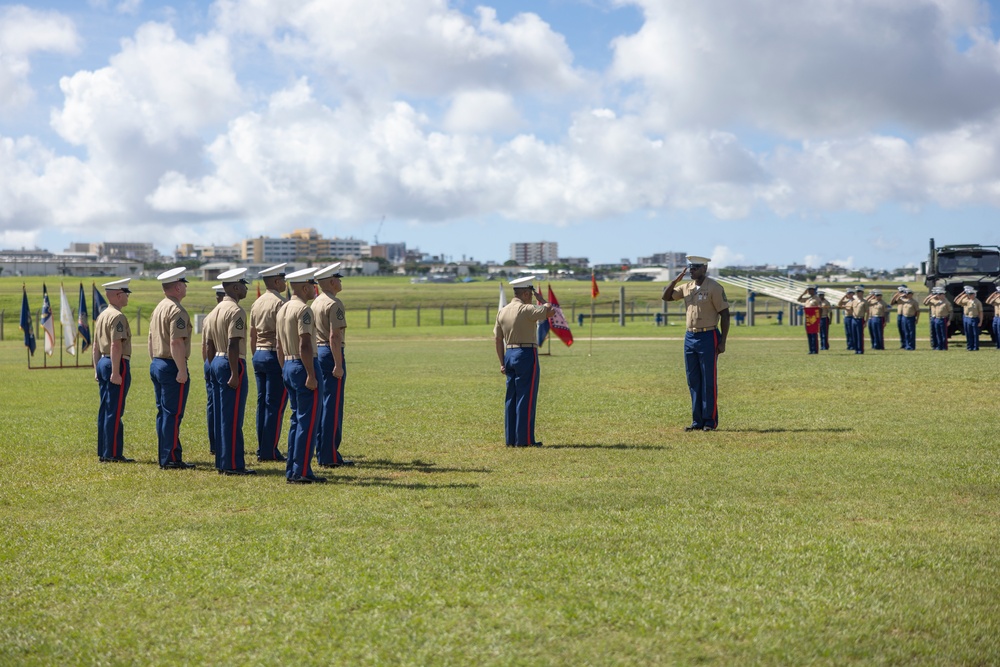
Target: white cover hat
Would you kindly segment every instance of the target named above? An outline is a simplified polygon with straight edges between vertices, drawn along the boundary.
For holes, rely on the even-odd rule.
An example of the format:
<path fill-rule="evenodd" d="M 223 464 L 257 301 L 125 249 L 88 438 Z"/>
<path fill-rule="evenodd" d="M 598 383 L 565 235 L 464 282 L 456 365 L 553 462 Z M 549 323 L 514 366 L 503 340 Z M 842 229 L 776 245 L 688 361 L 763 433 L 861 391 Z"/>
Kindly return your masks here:
<path fill-rule="evenodd" d="M 286 275 L 287 282 L 292 283 L 301 283 L 314 282 L 314 277 L 316 272 L 316 268 L 307 268 Z"/>
<path fill-rule="evenodd" d="M 688 255 L 686 259 L 688 263 L 688 266 L 697 265 L 707 265 L 711 260 L 708 258 L 700 256 Z"/>
<path fill-rule="evenodd" d="M 130 292 L 129 288 L 130 278 L 127 278 L 119 280 L 110 282 L 102 284 L 102 287 L 106 290 L 121 290 L 125 291 Z"/>
<path fill-rule="evenodd" d="M 218 279 L 223 283 L 232 282 L 242 282 L 246 284 L 245 275 L 247 272 L 247 268 L 236 268 L 222 273 L 218 275 Z"/>
<path fill-rule="evenodd" d="M 287 266 L 287 263 L 282 263 L 277 265 L 267 268 L 263 270 L 258 273 L 258 277 L 262 278 L 283 275 L 285 274 L 284 268 Z"/>
<path fill-rule="evenodd" d="M 338 262 L 315 271 L 315 279 L 320 280 L 335 277 L 343 277 L 339 270 L 342 264 L 343 263 Z"/>
<path fill-rule="evenodd" d="M 220 284 L 214 286 L 212 289 L 217 292 L 224 292 L 224 285 L 220 283 Z"/>
<path fill-rule="evenodd" d="M 531 288 L 534 281 L 535 281 L 536 277 L 532 275 L 530 275 L 515 279 L 509 281 L 510 286 L 517 289 Z"/>
<path fill-rule="evenodd" d="M 183 267 L 177 267 L 160 274 L 157 276 L 157 280 L 163 284 L 168 284 L 180 281 L 187 282 L 185 277 L 186 269 Z"/>

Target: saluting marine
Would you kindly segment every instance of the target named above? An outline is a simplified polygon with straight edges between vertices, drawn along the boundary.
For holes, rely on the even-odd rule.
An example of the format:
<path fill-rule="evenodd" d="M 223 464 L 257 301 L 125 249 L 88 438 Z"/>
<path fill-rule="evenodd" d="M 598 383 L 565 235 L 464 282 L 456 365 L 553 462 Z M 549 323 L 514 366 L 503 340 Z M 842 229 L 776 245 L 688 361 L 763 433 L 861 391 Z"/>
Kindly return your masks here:
<path fill-rule="evenodd" d="M 992 305 L 994 309 L 992 324 L 992 333 L 996 348 L 1000 350 L 1000 285 L 997 285 L 994 293 L 989 295 L 986 300 L 986 304 Z"/>
<path fill-rule="evenodd" d="M 867 309 L 869 317 L 868 322 L 868 327 L 871 340 L 871 348 L 874 350 L 884 350 L 884 330 L 886 326 L 889 309 L 888 305 L 882 300 L 882 294 L 880 290 L 873 290 L 867 300 Z"/>
<path fill-rule="evenodd" d="M 217 314 L 209 330 L 208 354 L 213 357 L 212 366 L 216 403 L 219 414 L 217 443 L 219 447 L 217 461 L 219 474 L 244 475 L 255 474 L 254 470 L 246 468 L 243 428 L 248 386 L 246 358 L 247 317 L 245 311 L 238 303 L 246 297 L 248 284 L 245 278 L 246 268 L 228 270 L 218 276 L 225 290 L 226 296 L 216 309 Z"/>
<path fill-rule="evenodd" d="M 899 319 L 902 327 L 903 337 L 903 349 L 912 351 L 916 349 L 916 328 L 919 321 L 920 310 L 919 305 L 911 289 L 905 287 L 901 297 L 896 300 L 899 306 Z"/>
<path fill-rule="evenodd" d="M 855 289 L 848 289 L 843 297 L 838 301 L 837 308 L 845 310 L 844 322 L 847 351 L 856 350 L 855 338 L 854 319 L 853 315 L 855 300 Z"/>
<path fill-rule="evenodd" d="M 342 275 L 339 270 L 342 263 L 338 262 L 316 271 L 315 276 L 320 292 L 311 305 L 315 320 L 315 334 L 318 350 L 318 358 L 324 392 L 319 446 L 316 451 L 319 466 L 325 468 L 354 465 L 353 461 L 344 459 L 339 451 L 342 440 L 344 412 L 344 393 L 346 377 L 345 350 L 345 332 L 347 325 L 344 305 L 338 295 L 342 290 Z"/>
<path fill-rule="evenodd" d="M 865 338 L 864 329 L 867 318 L 868 308 L 868 303 L 864 296 L 864 286 L 857 286 L 854 291 L 853 322 L 855 349 L 855 354 L 864 354 L 864 344 Z"/>
<path fill-rule="evenodd" d="M 821 308 L 821 302 L 817 295 L 817 289 L 815 285 L 809 285 L 806 289 L 798 298 L 798 302 L 803 304 L 805 308 Z M 818 354 L 820 347 L 819 332 L 810 334 L 807 330 L 807 337 L 809 354 Z"/>
<path fill-rule="evenodd" d="M 904 298 L 905 293 L 908 288 L 905 284 L 898 286 L 896 291 L 891 298 L 889 302 L 889 306 L 897 306 L 897 316 L 896 320 L 900 343 L 900 349 L 905 349 L 906 345 L 903 322 L 903 307 L 899 300 Z"/>
<path fill-rule="evenodd" d="M 948 350 L 948 328 L 953 308 L 947 297 L 944 287 L 933 287 L 930 294 L 923 300 L 923 305 L 928 306 L 930 311 L 930 328 L 931 346 L 933 350 Z"/>
<path fill-rule="evenodd" d="M 967 339 L 967 351 L 979 351 L 979 334 L 983 321 L 983 305 L 976 295 L 976 288 L 972 286 L 965 286 L 963 293 L 956 297 L 955 304 L 963 308 L 963 331 Z"/>
<path fill-rule="evenodd" d="M 505 444 L 512 447 L 542 446 L 542 442 L 536 440 L 534 431 L 539 380 L 539 366 L 536 339 L 536 323 L 553 315 L 556 309 L 546 302 L 533 288 L 534 275 L 513 280 L 509 283 L 514 291 L 514 298 L 497 313 L 494 330 L 495 346 L 500 363 L 500 372 L 506 376 L 505 410 L 504 414 Z M 533 292 L 541 305 L 532 305 Z"/>
<path fill-rule="evenodd" d="M 122 310 L 128 304 L 130 279 L 123 279 L 103 284 L 109 306 L 102 311 L 95 322 L 92 352 L 100 400 L 97 423 L 99 462 L 134 462 L 132 458 L 125 458 L 123 451 L 123 431 L 122 418 L 131 382 L 130 357 L 132 352 L 130 325 Z"/>
<path fill-rule="evenodd" d="M 687 256 L 688 265 L 664 290 L 662 297 L 664 301 L 684 300 L 686 309 L 686 330 L 684 346 L 686 376 L 692 400 L 692 422 L 684 431 L 698 430 L 711 431 L 718 427 L 718 413 L 717 360 L 719 355 L 725 352 L 730 323 L 729 305 L 723 287 L 716 281 L 707 277 L 707 265 L 710 260 L 704 257 Z M 693 279 L 678 289 L 677 284 L 689 270 Z"/>
<path fill-rule="evenodd" d="M 201 349 L 202 353 L 204 377 L 206 386 L 206 418 L 210 452 L 216 459 L 216 468 L 219 468 L 217 435 L 220 429 L 215 401 L 215 386 L 211 366 L 213 358 L 209 353 L 210 330 L 211 324 L 217 314 L 218 306 L 225 296 L 224 287 L 220 284 L 211 288 L 215 291 L 217 306 L 202 320 L 202 344 Z"/>
<path fill-rule="evenodd" d="M 831 320 L 832 305 L 825 297 L 825 292 L 819 289 L 816 294 L 820 302 L 821 311 L 820 322 L 820 350 L 829 350 L 829 328 Z"/>
<path fill-rule="evenodd" d="M 294 296 L 279 310 L 276 321 L 278 349 L 281 356 L 283 375 L 292 411 L 289 435 L 286 477 L 288 484 L 307 484 L 315 482 L 325 482 L 326 478 L 314 475 L 311 468 L 311 459 L 318 443 L 319 423 L 323 392 L 322 386 L 318 381 L 320 372 L 314 335 L 315 325 L 314 316 L 308 304 L 315 294 L 315 268 L 308 268 L 286 275 Z"/>
<path fill-rule="evenodd" d="M 266 292 L 256 299 L 250 311 L 250 347 L 253 352 L 252 360 L 257 388 L 257 410 L 256 414 L 257 452 L 257 461 L 286 460 L 279 449 L 283 415 L 288 396 L 282 375 L 282 367 L 279 359 L 277 347 L 276 320 L 278 312 L 286 302 L 282 294 L 286 288 L 285 262 L 262 270 L 258 275 L 265 282 Z"/>
<path fill-rule="evenodd" d="M 148 351 L 151 359 L 150 374 L 154 387 L 154 395 L 157 409 L 156 426 L 158 442 L 158 456 L 160 467 L 164 469 L 183 469 L 194 468 L 195 464 L 183 462 L 183 453 L 180 437 L 180 429 L 189 392 L 188 361 L 191 350 L 192 325 L 187 310 L 179 303 L 186 295 L 187 284 L 184 267 L 178 267 L 167 271 L 157 276 L 165 296 L 150 314 L 148 342 Z"/>

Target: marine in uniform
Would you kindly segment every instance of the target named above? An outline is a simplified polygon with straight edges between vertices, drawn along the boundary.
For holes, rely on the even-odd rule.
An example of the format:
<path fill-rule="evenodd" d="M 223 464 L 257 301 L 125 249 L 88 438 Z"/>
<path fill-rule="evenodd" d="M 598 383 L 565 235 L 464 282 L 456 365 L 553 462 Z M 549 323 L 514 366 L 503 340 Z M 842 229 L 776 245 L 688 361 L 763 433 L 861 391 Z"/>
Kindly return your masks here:
<path fill-rule="evenodd" d="M 255 474 L 254 470 L 245 468 L 245 458 L 243 428 L 248 386 L 246 359 L 247 315 L 239 303 L 247 294 L 246 268 L 237 268 L 222 273 L 218 277 L 224 287 L 226 296 L 216 309 L 216 315 L 209 330 L 208 352 L 212 359 L 212 369 L 215 391 L 215 400 L 218 412 L 218 427 L 217 438 L 218 448 L 217 466 L 220 474 L 233 475 L 244 475 Z"/>
<path fill-rule="evenodd" d="M 684 300 L 686 309 L 686 331 L 684 347 L 686 375 L 692 402 L 692 422 L 684 431 L 698 430 L 711 431 L 718 427 L 717 355 L 724 353 L 730 325 L 729 305 L 723 287 L 716 281 L 707 277 L 707 266 L 710 260 L 704 257 L 687 256 L 688 265 L 664 290 L 662 297 L 664 301 Z M 677 284 L 690 270 L 692 280 L 678 288 Z"/>
<path fill-rule="evenodd" d="M 131 382 L 130 360 L 131 352 L 131 332 L 129 322 L 122 310 L 128 303 L 130 278 L 103 284 L 109 307 L 102 311 L 95 322 L 92 350 L 96 380 L 98 384 L 100 401 L 97 422 L 97 448 L 100 462 L 120 462 L 129 463 L 135 461 L 123 455 L 123 430 L 122 419 Z"/>
<path fill-rule="evenodd" d="M 150 372 L 157 410 L 156 425 L 159 464 L 162 469 L 193 469 L 195 464 L 184 462 L 180 431 L 190 387 L 187 365 L 191 350 L 192 323 L 187 311 L 181 304 L 187 290 L 186 269 L 179 267 L 167 271 L 157 276 L 165 296 L 154 309 L 149 318 L 148 351 L 151 359 Z"/>
<path fill-rule="evenodd" d="M 315 268 L 308 268 L 286 275 L 294 296 L 279 310 L 276 320 L 277 342 L 286 387 L 292 412 L 290 423 L 286 472 L 287 483 L 306 484 L 317 482 L 326 482 L 326 478 L 314 475 L 311 468 L 311 460 L 318 442 L 323 394 L 323 388 L 319 381 L 320 371 L 314 336 L 315 325 L 314 316 L 308 302 L 315 295 Z"/>
<path fill-rule="evenodd" d="M 987 297 L 986 304 L 992 305 L 994 309 L 992 324 L 992 334 L 996 348 L 1000 350 L 1000 285 L 997 285 L 995 292 Z"/>
<path fill-rule="evenodd" d="M 882 294 L 880 290 L 873 290 L 867 300 L 868 308 L 868 327 L 871 340 L 871 348 L 874 350 L 884 350 L 884 330 L 886 326 L 889 309 L 888 305 L 882 299 Z"/>
<path fill-rule="evenodd" d="M 212 358 L 209 353 L 208 345 L 210 338 L 209 329 L 217 313 L 218 305 L 225 296 L 224 287 L 220 284 L 212 288 L 216 295 L 217 305 L 205 318 L 202 323 L 202 349 L 203 369 L 206 388 L 206 412 L 207 430 L 210 450 L 210 454 L 216 457 L 216 465 L 218 469 L 218 452 L 217 435 L 219 431 L 218 416 L 215 401 L 215 387 L 211 368 Z"/>
<path fill-rule="evenodd" d="M 868 303 L 864 296 L 864 286 L 857 286 L 854 292 L 853 321 L 855 352 L 857 354 L 864 354 L 864 344 L 865 340 L 864 329 L 867 317 Z"/>
<path fill-rule="evenodd" d="M 853 313 L 855 301 L 854 297 L 855 293 L 855 289 L 848 289 L 843 297 L 838 302 L 837 307 L 845 311 L 844 322 L 846 342 L 848 351 L 855 350 L 856 346 L 854 339 L 855 334 Z"/>
<path fill-rule="evenodd" d="M 278 357 L 276 327 L 277 313 L 286 302 L 282 295 L 286 288 L 285 262 L 262 270 L 258 275 L 265 282 L 266 292 L 256 299 L 250 311 L 250 348 L 253 352 L 252 361 L 257 389 L 256 433 L 257 437 L 257 461 L 286 460 L 279 449 L 282 420 L 288 396 L 282 375 L 282 367 Z"/>
<path fill-rule="evenodd" d="M 899 285 L 896 291 L 891 298 L 889 302 L 889 306 L 897 306 L 897 316 L 896 320 L 900 343 L 900 349 L 906 349 L 906 343 L 903 322 L 903 308 L 899 301 L 904 298 L 906 290 L 908 289 L 906 285 Z"/>
<path fill-rule="evenodd" d="M 354 465 L 353 461 L 343 458 L 339 451 L 342 440 L 344 412 L 344 394 L 346 378 L 345 341 L 346 318 L 344 305 L 338 296 L 342 289 L 342 275 L 339 270 L 342 263 L 338 262 L 318 270 L 315 275 L 320 292 L 311 305 L 315 320 L 315 336 L 317 344 L 320 373 L 324 391 L 319 445 L 316 451 L 319 466 L 325 468 Z"/>
<path fill-rule="evenodd" d="M 817 295 L 817 289 L 815 285 L 809 285 L 806 289 L 797 299 L 799 303 L 802 303 L 805 308 L 821 308 L 821 302 Z M 809 354 L 818 354 L 820 347 L 820 333 L 807 333 L 807 337 Z"/>
<path fill-rule="evenodd" d="M 820 322 L 820 349 L 826 351 L 830 349 L 829 344 L 829 330 L 831 319 L 832 305 L 825 297 L 825 292 L 821 290 L 817 290 L 816 295 L 820 302 L 821 311 Z"/>
<path fill-rule="evenodd" d="M 903 296 L 898 299 L 899 308 L 898 317 L 901 323 L 903 335 L 903 349 L 912 351 L 916 349 L 916 328 L 919 321 L 920 310 L 919 305 L 911 289 L 904 287 Z"/>
<path fill-rule="evenodd" d="M 967 339 L 967 351 L 979 351 L 979 332 L 983 322 L 983 306 L 981 302 L 976 296 L 976 288 L 971 286 L 965 286 L 962 294 L 958 295 L 955 300 L 955 304 L 963 308 L 963 331 Z"/>
<path fill-rule="evenodd" d="M 923 305 L 928 306 L 930 313 L 930 330 L 931 346 L 933 350 L 948 350 L 948 330 L 953 308 L 943 287 L 933 287 L 930 294 L 923 300 Z"/>
<path fill-rule="evenodd" d="M 506 376 L 505 413 L 505 445 L 515 447 L 542 446 L 541 442 L 535 439 L 535 421 L 540 372 L 536 339 L 536 323 L 554 315 L 556 309 L 533 290 L 534 275 L 509 281 L 515 295 L 508 304 L 498 311 L 494 329 L 495 347 L 500 363 L 500 372 Z M 532 293 L 537 295 L 540 305 L 532 305 Z"/>

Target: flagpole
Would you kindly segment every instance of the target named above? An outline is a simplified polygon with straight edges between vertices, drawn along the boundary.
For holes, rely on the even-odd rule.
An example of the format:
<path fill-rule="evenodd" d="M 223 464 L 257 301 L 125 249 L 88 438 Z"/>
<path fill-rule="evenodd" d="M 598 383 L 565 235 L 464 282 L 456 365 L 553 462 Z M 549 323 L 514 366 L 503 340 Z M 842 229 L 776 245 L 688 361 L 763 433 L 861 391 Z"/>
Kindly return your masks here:
<path fill-rule="evenodd" d="M 590 349 L 588 355 L 588 356 L 592 356 L 593 340 L 593 328 L 595 316 L 595 300 L 592 296 L 591 303 L 590 333 L 590 341 L 589 345 Z"/>

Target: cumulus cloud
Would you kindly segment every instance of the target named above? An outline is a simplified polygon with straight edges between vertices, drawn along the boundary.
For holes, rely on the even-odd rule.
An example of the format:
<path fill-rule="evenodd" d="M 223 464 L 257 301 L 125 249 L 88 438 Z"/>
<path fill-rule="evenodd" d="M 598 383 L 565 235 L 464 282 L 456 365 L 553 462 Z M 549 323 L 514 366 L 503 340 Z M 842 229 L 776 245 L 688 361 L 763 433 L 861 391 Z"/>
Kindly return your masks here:
<path fill-rule="evenodd" d="M 713 250 L 710 258 L 714 267 L 724 267 L 736 265 L 741 265 L 745 263 L 745 255 L 735 251 L 724 245 L 716 245 Z"/>
<path fill-rule="evenodd" d="M 650 106 L 667 125 L 750 125 L 781 136 L 807 138 L 867 131 L 886 123 L 923 131 L 942 129 L 992 113 L 1000 104 L 1000 54 L 984 23 L 985 7 L 977 0 L 871 0 L 860 2 L 821 0 L 793 4 L 780 0 L 747 0 L 736 4 L 725 0 L 621 0 L 640 7 L 646 19 L 638 33 L 616 39 L 612 74 L 620 80 L 642 82 Z"/>
<path fill-rule="evenodd" d="M 495 131 L 509 131 L 521 124 L 521 118 L 514 100 L 510 95 L 498 91 L 478 90 L 456 93 L 444 120 L 444 126 L 448 131 L 462 133 L 489 133 Z"/>
<path fill-rule="evenodd" d="M 31 68 L 30 59 L 32 54 L 43 52 L 60 53 L 75 53 L 79 49 L 80 39 L 71 19 L 56 12 L 35 10 L 22 5 L 0 6 L 0 108 L 20 106 L 30 101 L 34 94 L 28 80 Z"/>

